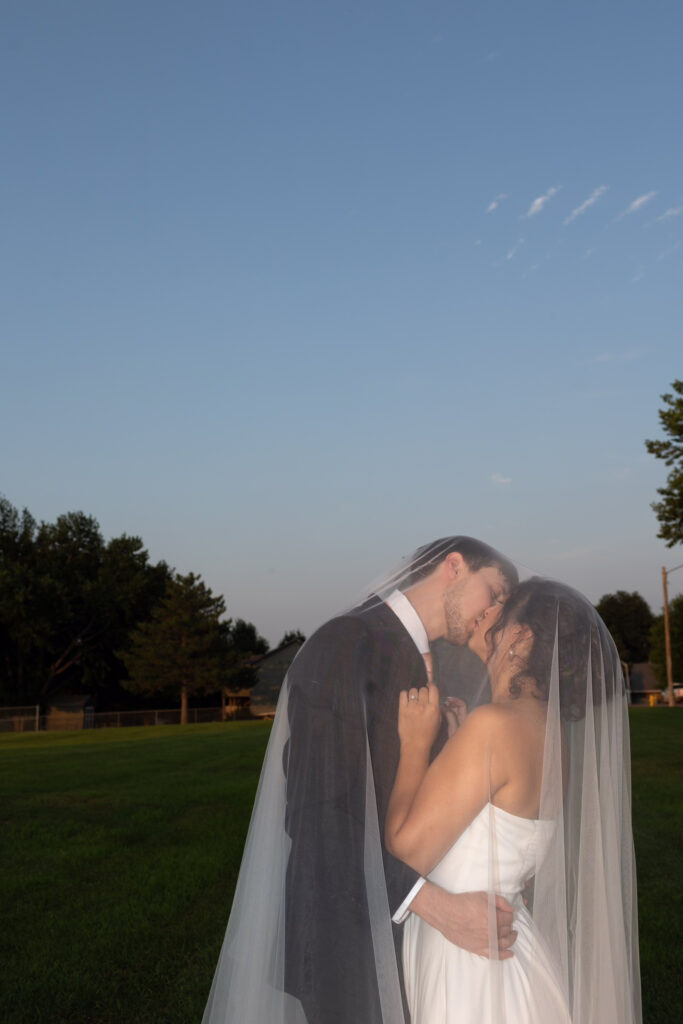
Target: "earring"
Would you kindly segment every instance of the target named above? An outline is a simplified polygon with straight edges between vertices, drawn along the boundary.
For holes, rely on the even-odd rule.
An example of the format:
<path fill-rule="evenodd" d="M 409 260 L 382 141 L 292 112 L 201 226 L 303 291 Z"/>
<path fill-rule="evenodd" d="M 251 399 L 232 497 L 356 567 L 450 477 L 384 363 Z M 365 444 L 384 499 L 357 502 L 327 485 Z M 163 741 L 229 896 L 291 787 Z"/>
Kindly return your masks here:
<path fill-rule="evenodd" d="M 511 646 L 508 653 L 510 658 L 511 659 L 515 657 L 515 654 L 514 647 Z"/>

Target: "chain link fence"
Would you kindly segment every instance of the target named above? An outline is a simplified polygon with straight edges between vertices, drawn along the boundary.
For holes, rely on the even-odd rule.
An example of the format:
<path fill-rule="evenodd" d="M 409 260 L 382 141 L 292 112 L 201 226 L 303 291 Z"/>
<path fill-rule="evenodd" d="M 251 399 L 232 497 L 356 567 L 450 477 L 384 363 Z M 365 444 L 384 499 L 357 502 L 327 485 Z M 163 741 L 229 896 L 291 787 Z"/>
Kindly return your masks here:
<path fill-rule="evenodd" d="M 14 732 L 37 731 L 40 727 L 40 709 L 39 705 L 31 705 L 29 706 L 7 707 L 0 707 L 0 732 Z"/>
<path fill-rule="evenodd" d="M 88 709 L 77 712 L 52 712 L 47 715 L 41 715 L 39 705 L 19 707 L 0 708 L 0 732 L 27 732 L 90 728 L 107 728 L 127 726 L 146 726 L 180 724 L 180 708 L 105 712 L 95 713 Z M 218 706 L 209 708 L 189 708 L 187 714 L 187 721 L 191 724 L 222 721 L 223 715 L 222 708 Z M 245 709 L 228 705 L 225 714 L 225 721 L 234 720 L 237 714 L 244 715 Z"/>

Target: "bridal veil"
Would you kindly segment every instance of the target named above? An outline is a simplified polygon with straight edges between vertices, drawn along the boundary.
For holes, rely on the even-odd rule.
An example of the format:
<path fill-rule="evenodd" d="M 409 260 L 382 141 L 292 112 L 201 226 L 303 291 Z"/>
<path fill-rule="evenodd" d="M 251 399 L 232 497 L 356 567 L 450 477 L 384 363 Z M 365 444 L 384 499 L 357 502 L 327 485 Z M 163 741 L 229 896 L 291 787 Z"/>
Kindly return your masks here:
<path fill-rule="evenodd" d="M 341 697 L 332 705 L 335 759 L 326 757 L 329 735 L 308 736 L 306 758 L 317 780 L 317 804 L 306 817 L 288 812 L 288 773 L 291 769 L 292 682 L 298 662 L 316 647 L 325 654 L 326 627 L 302 647 L 283 685 L 258 788 L 230 918 L 202 1024 L 401 1024 L 405 1019 L 396 941 L 401 936 L 391 919 L 397 908 L 386 883 L 387 857 L 382 841 L 381 758 L 393 756 L 374 740 L 364 716 L 364 695 L 360 692 L 352 709 Z M 609 632 L 586 598 L 560 584 L 551 584 L 543 589 L 544 621 L 551 625 L 544 639 L 542 700 L 548 703 L 540 818 L 548 827 L 548 843 L 524 897 L 540 952 L 538 962 L 549 963 L 573 1024 L 641 1024 L 634 857 L 631 824 L 629 734 L 621 664 Z M 342 917 L 354 912 L 363 953 L 348 964 L 330 957 L 329 970 L 343 976 L 333 1007 L 317 1020 L 309 1019 L 287 975 L 287 886 L 290 851 L 314 842 L 323 863 L 324 893 L 310 893 L 301 904 L 301 913 L 318 913 L 320 934 L 334 937 Z M 365 607 L 372 608 L 444 557 L 448 538 L 427 547 L 369 588 Z M 361 846 L 351 853 L 344 843 L 344 827 L 306 836 L 295 834 L 332 807 L 342 817 L 353 817 L 354 835 L 362 835 Z M 507 960 L 487 959 L 495 1024 L 528 1024 L 506 1016 L 505 983 Z M 496 820 L 492 814 L 488 875 L 491 906 L 497 889 Z M 355 856 L 363 894 L 342 891 L 350 856 Z M 444 661 L 436 677 L 441 689 L 458 694 L 458 682 L 449 679 L 453 663 Z M 372 1011 L 362 1021 L 358 1018 L 358 992 L 373 991 Z M 346 784 L 363 792 L 352 808 L 344 805 Z M 329 642 L 329 659 L 338 658 L 333 625 Z M 530 991 L 540 983 L 531 972 Z M 463 681 L 471 699 L 472 680 Z M 529 1024 L 541 1024 L 530 1010 Z"/>

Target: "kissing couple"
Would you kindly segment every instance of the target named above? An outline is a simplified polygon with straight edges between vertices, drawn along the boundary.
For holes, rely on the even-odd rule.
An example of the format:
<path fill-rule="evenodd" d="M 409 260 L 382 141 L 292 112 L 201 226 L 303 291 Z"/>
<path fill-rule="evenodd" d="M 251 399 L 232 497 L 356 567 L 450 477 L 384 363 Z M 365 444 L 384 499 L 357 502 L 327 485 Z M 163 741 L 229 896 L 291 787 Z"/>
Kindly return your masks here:
<path fill-rule="evenodd" d="M 630 809 L 629 737 L 621 665 L 612 639 L 593 606 L 580 594 L 557 581 L 532 577 L 521 582 L 514 564 L 482 541 L 454 535 L 422 546 L 358 606 L 322 625 L 301 648 L 284 681 L 260 781 L 235 898 L 202 1024 L 549 1024 L 641 1024 L 634 862 Z M 433 659 L 439 640 L 474 651 L 487 668 L 491 701 L 471 709 L 456 695 L 460 682 L 437 672 L 445 702 L 434 682 Z"/>

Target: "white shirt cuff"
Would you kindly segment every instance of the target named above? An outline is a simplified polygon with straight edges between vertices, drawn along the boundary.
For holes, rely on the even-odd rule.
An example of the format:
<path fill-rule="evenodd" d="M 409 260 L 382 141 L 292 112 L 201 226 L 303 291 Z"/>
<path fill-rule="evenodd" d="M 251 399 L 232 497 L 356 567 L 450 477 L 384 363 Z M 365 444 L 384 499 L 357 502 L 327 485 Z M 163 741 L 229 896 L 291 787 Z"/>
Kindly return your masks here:
<path fill-rule="evenodd" d="M 415 884 L 403 902 L 393 916 L 392 921 L 397 924 L 402 924 L 409 912 L 410 906 L 415 897 L 425 883 L 426 878 L 420 878 Z"/>

